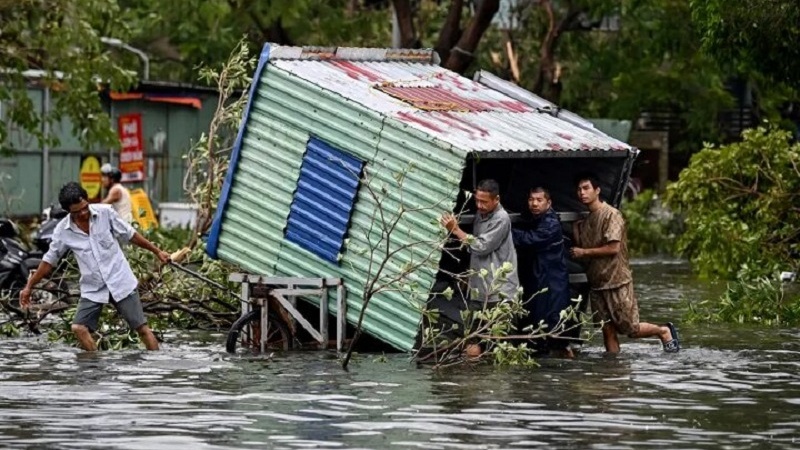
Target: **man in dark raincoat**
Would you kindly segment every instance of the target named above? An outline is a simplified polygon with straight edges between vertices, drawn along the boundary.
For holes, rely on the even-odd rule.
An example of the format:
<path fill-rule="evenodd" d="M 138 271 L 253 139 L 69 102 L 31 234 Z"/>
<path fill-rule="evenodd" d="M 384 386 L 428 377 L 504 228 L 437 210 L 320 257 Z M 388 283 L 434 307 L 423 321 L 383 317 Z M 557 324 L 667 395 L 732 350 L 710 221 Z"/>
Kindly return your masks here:
<path fill-rule="evenodd" d="M 551 206 L 550 192 L 541 187 L 535 187 L 529 191 L 528 203 L 530 215 L 523 215 L 525 220 L 512 230 L 514 244 L 517 248 L 519 263 L 519 276 L 524 292 L 524 299 L 530 315 L 520 321 L 520 330 L 532 324 L 534 331 L 542 320 L 547 324 L 547 331 L 554 330 L 559 324 L 561 311 L 569 307 L 571 303 L 563 233 L 559 218 Z M 564 339 L 538 340 L 534 343 L 539 351 L 565 351 L 570 355 L 568 345 L 569 341 Z M 547 292 L 539 292 L 546 288 Z M 568 324 L 561 329 L 571 326 Z"/>

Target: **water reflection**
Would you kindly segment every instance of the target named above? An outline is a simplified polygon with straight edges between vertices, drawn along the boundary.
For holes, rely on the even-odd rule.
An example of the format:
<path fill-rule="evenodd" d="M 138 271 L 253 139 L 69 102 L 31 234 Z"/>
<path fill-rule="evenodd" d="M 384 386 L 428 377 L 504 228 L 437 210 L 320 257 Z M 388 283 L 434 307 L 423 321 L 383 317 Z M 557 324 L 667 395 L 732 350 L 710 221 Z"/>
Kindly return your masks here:
<path fill-rule="evenodd" d="M 343 372 L 331 355 L 314 352 L 277 355 L 272 359 L 231 357 L 223 353 L 221 336 L 172 336 L 161 353 L 107 352 L 90 355 L 65 347 L 28 339 L 5 340 L 0 348 L 0 448 L 114 448 L 118 449 L 227 448 L 421 448 L 429 449 L 566 448 L 620 449 L 663 448 L 800 448 L 800 337 L 797 331 L 717 326 L 681 326 L 687 349 L 673 356 L 662 353 L 656 341 L 624 341 L 621 356 L 605 357 L 599 341 L 590 343 L 575 360 L 544 359 L 539 370 L 465 368 L 439 373 L 413 367 L 403 355 L 392 355 L 384 361 L 372 355 L 358 355 L 350 372 Z M 679 313 L 676 302 L 680 295 L 707 295 L 711 288 L 690 280 L 685 265 L 648 262 L 634 266 L 643 317 L 664 320 Z"/>

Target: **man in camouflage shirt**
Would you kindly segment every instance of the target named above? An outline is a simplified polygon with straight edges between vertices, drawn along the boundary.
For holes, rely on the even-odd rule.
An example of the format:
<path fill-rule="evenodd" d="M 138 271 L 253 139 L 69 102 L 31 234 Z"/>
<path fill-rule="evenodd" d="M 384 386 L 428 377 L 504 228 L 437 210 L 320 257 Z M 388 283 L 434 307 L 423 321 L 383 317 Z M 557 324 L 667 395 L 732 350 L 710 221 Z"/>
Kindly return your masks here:
<path fill-rule="evenodd" d="M 605 347 L 609 353 L 618 353 L 620 349 L 618 334 L 624 334 L 632 338 L 659 337 L 666 352 L 678 352 L 680 348 L 677 331 L 672 323 L 657 325 L 639 321 L 638 305 L 633 288 L 632 276 L 628 260 L 626 228 L 623 216 L 617 209 L 600 200 L 600 188 L 596 178 L 589 174 L 578 178 L 577 191 L 580 201 L 589 208 L 590 214 L 585 220 L 573 224 L 574 247 L 570 250 L 572 257 L 587 261 L 587 277 L 591 289 L 590 300 L 595 318 L 601 320 Z"/>

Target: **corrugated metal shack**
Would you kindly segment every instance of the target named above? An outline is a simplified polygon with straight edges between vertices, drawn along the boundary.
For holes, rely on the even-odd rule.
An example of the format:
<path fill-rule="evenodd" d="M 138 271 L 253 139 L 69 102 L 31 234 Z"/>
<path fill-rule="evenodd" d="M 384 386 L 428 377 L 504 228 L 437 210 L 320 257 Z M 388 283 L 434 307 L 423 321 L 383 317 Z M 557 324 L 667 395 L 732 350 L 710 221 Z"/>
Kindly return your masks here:
<path fill-rule="evenodd" d="M 491 177 L 500 181 L 504 206 L 517 213 L 526 207 L 527 190 L 534 182 L 550 186 L 557 211 L 580 211 L 571 182 L 563 180 L 577 170 L 590 168 L 602 175 L 601 183 L 609 201 L 617 204 L 637 150 L 594 129 L 590 123 L 488 73 L 479 72 L 473 81 L 440 67 L 437 54 L 427 50 L 286 47 L 265 45 L 253 81 L 249 103 L 239 134 L 207 246 L 209 255 L 237 264 L 253 274 L 274 276 L 341 277 L 348 288 L 347 320 L 356 322 L 362 301 L 360 297 L 369 260 L 358 252 L 348 251 L 349 246 L 367 247 L 366 237 L 376 202 L 358 182 L 365 166 L 389 186 L 396 184 L 391 175 L 414 165 L 404 183 L 404 202 L 417 205 L 441 204 L 441 213 L 463 203 L 462 189 L 471 190 L 479 179 Z M 399 292 L 384 292 L 372 301 L 363 324 L 365 331 L 401 350 L 412 350 L 420 328 L 421 312 Z M 430 241 L 440 232 L 434 211 L 426 210 L 409 214 L 396 235 L 400 241 Z M 422 287 L 432 287 L 438 269 L 418 270 L 415 277 Z M 416 256 L 412 253 L 397 255 L 398 266 Z M 396 192 L 386 194 L 395 201 Z"/>

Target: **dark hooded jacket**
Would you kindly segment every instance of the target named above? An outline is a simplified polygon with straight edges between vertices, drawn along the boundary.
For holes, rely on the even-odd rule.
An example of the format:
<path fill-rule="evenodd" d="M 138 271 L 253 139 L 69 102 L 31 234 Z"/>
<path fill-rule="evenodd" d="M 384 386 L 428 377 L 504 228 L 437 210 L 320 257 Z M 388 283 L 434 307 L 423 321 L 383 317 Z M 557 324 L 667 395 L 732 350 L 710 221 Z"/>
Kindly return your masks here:
<path fill-rule="evenodd" d="M 520 322 L 520 328 L 533 324 L 535 329 L 542 319 L 548 324 L 548 329 L 555 327 L 559 321 L 561 311 L 569 307 L 571 301 L 563 233 L 560 221 L 554 210 L 550 209 L 539 217 L 528 213 L 523 220 L 512 232 L 514 244 L 517 248 L 520 280 L 523 289 L 529 316 Z M 530 299 L 535 293 L 545 288 L 549 289 Z"/>

